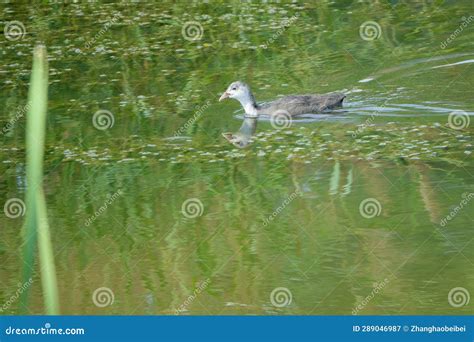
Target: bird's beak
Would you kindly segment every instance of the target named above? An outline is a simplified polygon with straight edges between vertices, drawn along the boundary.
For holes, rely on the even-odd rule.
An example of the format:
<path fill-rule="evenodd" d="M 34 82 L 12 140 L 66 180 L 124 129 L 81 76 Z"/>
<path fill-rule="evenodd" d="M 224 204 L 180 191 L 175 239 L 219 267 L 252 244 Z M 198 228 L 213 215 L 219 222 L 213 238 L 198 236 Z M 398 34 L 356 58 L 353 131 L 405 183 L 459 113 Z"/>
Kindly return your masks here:
<path fill-rule="evenodd" d="M 221 101 L 229 97 L 230 94 L 228 92 L 224 92 L 220 98 L 219 97 L 219 101 Z"/>

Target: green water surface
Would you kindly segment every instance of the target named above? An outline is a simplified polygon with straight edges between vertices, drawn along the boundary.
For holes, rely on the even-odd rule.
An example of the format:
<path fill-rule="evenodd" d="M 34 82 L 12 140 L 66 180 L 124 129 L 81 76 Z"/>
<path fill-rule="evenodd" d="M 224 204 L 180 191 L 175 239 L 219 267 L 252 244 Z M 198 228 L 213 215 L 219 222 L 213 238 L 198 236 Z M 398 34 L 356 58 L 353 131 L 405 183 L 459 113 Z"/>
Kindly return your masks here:
<path fill-rule="evenodd" d="M 474 118 L 474 10 L 472 1 L 365 1 L 265 4 L 230 2 L 204 4 L 184 2 L 137 4 L 0 4 L 0 26 L 19 20 L 24 26 L 24 35 L 15 40 L 0 35 L 0 127 L 9 127 L 0 133 L 0 208 L 12 198 L 23 199 L 26 191 L 24 115 L 34 44 L 43 42 L 48 48 L 50 77 L 44 184 L 58 276 L 61 314 L 260 314 L 473 314 L 473 300 L 463 300 L 474 293 L 474 195 L 472 145 Z M 218 102 L 219 95 L 236 79 L 250 84 L 258 101 L 270 100 L 280 95 L 340 91 L 347 93 L 345 107 L 332 116 L 319 115 L 293 120 L 290 127 L 279 129 L 262 117 L 252 143 L 245 149 L 237 149 L 221 136 L 225 132 L 238 132 L 243 114 L 237 101 Z M 3 315 L 21 313 L 19 301 L 12 299 L 19 291 L 22 267 L 40 267 L 22 264 L 22 216 L 15 218 L 0 211 L 0 303 Z M 34 272 L 26 314 L 44 313 L 40 276 Z M 106 287 L 114 299 L 97 306 L 95 290 Z M 104 130 L 93 117 L 101 109 L 110 113 Z M 366 22 L 375 22 L 375 36 L 365 36 Z M 461 305 L 448 293 L 461 287 Z M 197 30 L 191 38 L 184 29 L 192 22 Z"/>

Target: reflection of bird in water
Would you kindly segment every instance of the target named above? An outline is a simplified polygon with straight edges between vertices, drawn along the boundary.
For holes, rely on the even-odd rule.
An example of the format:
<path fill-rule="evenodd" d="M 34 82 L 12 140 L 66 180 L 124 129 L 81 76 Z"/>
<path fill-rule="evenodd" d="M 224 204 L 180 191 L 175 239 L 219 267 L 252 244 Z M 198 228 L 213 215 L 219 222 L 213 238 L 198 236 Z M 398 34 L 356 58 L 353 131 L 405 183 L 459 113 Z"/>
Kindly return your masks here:
<path fill-rule="evenodd" d="M 259 114 L 276 115 L 283 113 L 290 116 L 294 116 L 304 114 L 318 113 L 342 106 L 342 102 L 345 97 L 344 93 L 336 92 L 319 95 L 315 94 L 305 95 L 289 95 L 264 104 L 257 104 L 253 95 L 248 85 L 242 82 L 238 81 L 232 83 L 222 95 L 218 101 L 221 101 L 227 98 L 233 98 L 239 101 L 244 109 L 246 114 L 250 116 L 258 116 Z"/>
<path fill-rule="evenodd" d="M 239 148 L 243 148 L 250 144 L 252 136 L 255 134 L 257 125 L 257 117 L 253 116 L 246 116 L 243 123 L 238 132 L 234 133 L 231 132 L 223 133 L 224 138 L 226 139 L 235 146 Z"/>

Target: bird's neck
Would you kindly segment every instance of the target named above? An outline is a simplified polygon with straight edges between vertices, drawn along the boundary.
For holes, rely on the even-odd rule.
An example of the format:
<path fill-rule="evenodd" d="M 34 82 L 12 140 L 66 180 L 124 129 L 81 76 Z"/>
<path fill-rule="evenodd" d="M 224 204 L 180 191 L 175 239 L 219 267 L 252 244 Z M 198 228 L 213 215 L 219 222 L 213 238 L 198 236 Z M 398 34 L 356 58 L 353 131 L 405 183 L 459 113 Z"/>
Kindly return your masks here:
<path fill-rule="evenodd" d="M 252 94 L 250 94 L 244 98 L 238 99 L 244 109 L 245 113 L 250 116 L 257 116 L 258 114 L 258 106 Z"/>

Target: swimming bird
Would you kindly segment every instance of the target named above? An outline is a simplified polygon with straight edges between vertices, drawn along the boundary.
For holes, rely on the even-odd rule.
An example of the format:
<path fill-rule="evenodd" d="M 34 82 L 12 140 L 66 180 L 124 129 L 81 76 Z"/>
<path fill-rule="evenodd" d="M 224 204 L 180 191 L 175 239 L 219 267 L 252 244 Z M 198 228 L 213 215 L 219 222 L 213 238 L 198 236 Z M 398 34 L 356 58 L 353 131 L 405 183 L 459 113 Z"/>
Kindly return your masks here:
<path fill-rule="evenodd" d="M 283 113 L 287 115 L 294 116 L 303 114 L 320 113 L 334 108 L 341 107 L 345 95 L 339 92 L 327 93 L 328 94 L 288 95 L 267 103 L 261 104 L 257 104 L 249 86 L 242 81 L 237 81 L 230 84 L 226 91 L 221 95 L 219 102 L 227 98 L 232 98 L 238 100 L 244 109 L 247 116 L 257 116 L 261 114 L 276 115 Z"/>

